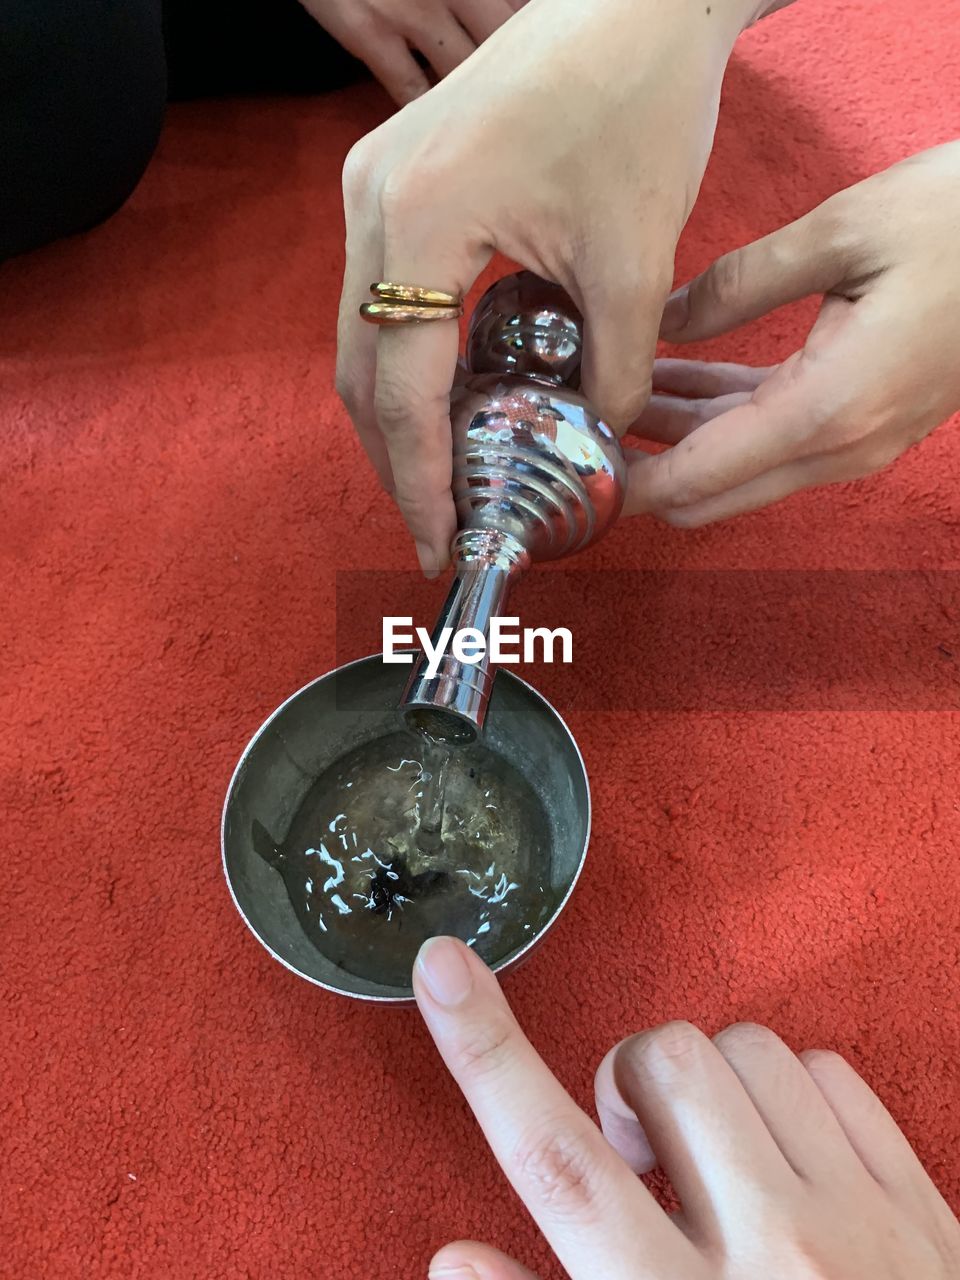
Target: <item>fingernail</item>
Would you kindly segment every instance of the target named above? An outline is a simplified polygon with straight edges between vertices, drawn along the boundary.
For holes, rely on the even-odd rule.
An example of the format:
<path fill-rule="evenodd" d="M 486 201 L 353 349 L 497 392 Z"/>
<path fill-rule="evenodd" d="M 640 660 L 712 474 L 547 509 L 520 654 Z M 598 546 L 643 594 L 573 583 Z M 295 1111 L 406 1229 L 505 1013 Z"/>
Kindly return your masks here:
<path fill-rule="evenodd" d="M 421 949 L 417 961 L 418 968 L 429 993 L 437 1004 L 447 1007 L 456 1007 L 469 995 L 473 985 L 473 976 L 462 944 L 450 937 L 437 937 L 428 940 Z"/>
<path fill-rule="evenodd" d="M 471 1266 L 465 1265 L 451 1268 L 444 1267 L 429 1270 L 428 1280 L 479 1280 L 478 1274 Z"/>
<path fill-rule="evenodd" d="M 689 285 L 684 285 L 671 294 L 665 305 L 661 321 L 660 331 L 661 335 L 678 332 L 686 326 L 689 318 Z"/>
<path fill-rule="evenodd" d="M 416 542 L 416 551 L 421 568 L 425 576 L 429 579 L 437 578 L 439 572 L 437 558 L 432 548 L 427 544 L 420 542 Z"/>

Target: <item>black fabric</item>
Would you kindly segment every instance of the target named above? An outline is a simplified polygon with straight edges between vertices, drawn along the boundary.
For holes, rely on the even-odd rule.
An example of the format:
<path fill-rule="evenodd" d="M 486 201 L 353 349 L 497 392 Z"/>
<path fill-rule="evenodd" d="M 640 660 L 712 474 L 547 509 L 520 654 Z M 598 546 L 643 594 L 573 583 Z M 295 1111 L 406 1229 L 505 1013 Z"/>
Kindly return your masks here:
<path fill-rule="evenodd" d="M 341 86 L 364 75 L 364 68 L 342 50 L 295 0 L 171 0 L 161 8 L 161 0 L 0 0 L 0 260 L 95 226 L 118 209 L 134 189 L 156 147 L 167 99 L 264 92 L 313 92 Z"/>
<path fill-rule="evenodd" d="M 256 93 L 311 93 L 338 88 L 366 75 L 366 68 L 343 50 L 297 0 L 164 0 L 163 7 L 171 99 Z"/>

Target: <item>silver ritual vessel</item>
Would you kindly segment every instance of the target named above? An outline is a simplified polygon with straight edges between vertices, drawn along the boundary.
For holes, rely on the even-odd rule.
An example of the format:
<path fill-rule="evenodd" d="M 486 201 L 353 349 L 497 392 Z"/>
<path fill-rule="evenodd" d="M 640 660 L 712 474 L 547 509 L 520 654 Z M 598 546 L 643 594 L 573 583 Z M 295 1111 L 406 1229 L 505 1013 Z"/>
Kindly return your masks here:
<path fill-rule="evenodd" d="M 510 587 L 532 562 L 568 557 L 595 542 L 616 522 L 623 503 L 626 467 L 620 444 L 611 429 L 597 417 L 579 390 L 584 321 L 564 290 L 526 271 L 500 279 L 480 300 L 472 318 L 466 346 L 467 377 L 452 395 L 453 485 L 459 529 L 450 548 L 455 578 L 434 629 L 434 645 L 444 628 L 475 628 L 487 638 L 492 617 L 504 616 Z M 422 655 L 416 663 L 400 704 L 404 721 L 437 739 L 466 742 L 476 737 L 482 728 L 495 673 L 488 655 L 474 663 L 461 662 L 449 651 L 432 677 Z"/>

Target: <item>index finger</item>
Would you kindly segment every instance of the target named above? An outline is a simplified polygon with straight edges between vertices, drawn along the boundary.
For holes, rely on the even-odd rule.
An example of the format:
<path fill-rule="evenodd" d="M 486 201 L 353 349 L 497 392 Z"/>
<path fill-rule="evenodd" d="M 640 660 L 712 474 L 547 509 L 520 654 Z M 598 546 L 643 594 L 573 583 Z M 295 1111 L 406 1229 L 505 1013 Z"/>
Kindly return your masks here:
<path fill-rule="evenodd" d="M 394 497 L 417 545 L 418 556 L 425 572 L 439 571 L 448 564 L 450 543 L 457 527 L 452 491 L 452 439 L 450 419 L 450 394 L 456 373 L 460 331 L 455 321 L 445 320 L 380 329 L 378 337 L 374 406 L 376 420 L 387 452 L 394 483 Z M 402 279 L 393 273 L 388 279 Z"/>
<path fill-rule="evenodd" d="M 791 356 L 755 389 L 749 401 L 703 423 L 667 452 L 633 462 L 624 515 L 650 511 L 663 515 L 692 508 L 713 509 L 708 505 L 736 492 L 743 492 L 753 504 L 754 492 L 764 494 L 764 476 L 777 476 L 769 501 L 798 489 L 818 459 L 843 453 L 869 437 L 874 421 L 883 420 L 911 382 L 917 383 L 923 376 L 906 354 L 915 340 L 915 327 L 901 319 L 903 309 L 869 296 L 857 302 L 828 296 L 802 350 Z M 723 518 L 721 502 L 712 518 Z"/>
<path fill-rule="evenodd" d="M 385 328 L 379 331 L 374 402 L 377 422 L 387 450 L 395 484 L 395 498 L 417 544 L 419 560 L 426 571 L 443 569 L 448 563 L 451 540 L 456 530 L 456 515 L 452 492 L 452 442 L 450 418 L 450 395 L 456 374 L 459 349 L 459 325 L 449 319 Z M 447 230 L 451 215 L 424 205 L 422 192 L 416 192 L 416 201 L 407 193 L 384 213 L 384 278 L 392 282 L 429 288 L 464 297 L 491 255 L 492 249 L 471 248 L 460 224 L 452 236 Z"/>
<path fill-rule="evenodd" d="M 792 466 L 797 468 L 824 453 L 844 446 L 844 432 L 859 433 L 881 391 L 890 400 L 890 353 L 904 343 L 895 326 L 869 305 L 869 299 L 854 304 L 839 298 L 827 298 L 803 349 L 788 358 L 753 391 L 750 399 L 705 422 L 666 452 L 633 461 L 624 515 L 648 512 L 663 514 L 706 504 Z"/>
<path fill-rule="evenodd" d="M 540 1227 L 564 1267 L 575 1280 L 630 1273 L 640 1280 L 692 1274 L 697 1254 L 546 1066 L 517 1024 L 492 973 L 468 947 L 453 938 L 433 938 L 423 946 L 414 970 L 414 988 L 420 1010 L 445 1062 L 465 1096 L 501 1168 Z"/>
<path fill-rule="evenodd" d="M 796 356 L 782 366 L 744 402 L 732 406 L 717 416 L 700 415 L 701 423 L 665 452 L 631 459 L 629 486 L 623 514 L 629 515 L 651 512 L 663 514 L 696 506 L 741 487 L 791 461 L 797 460 L 814 451 L 813 439 L 824 397 L 814 395 L 809 372 L 797 382 Z"/>

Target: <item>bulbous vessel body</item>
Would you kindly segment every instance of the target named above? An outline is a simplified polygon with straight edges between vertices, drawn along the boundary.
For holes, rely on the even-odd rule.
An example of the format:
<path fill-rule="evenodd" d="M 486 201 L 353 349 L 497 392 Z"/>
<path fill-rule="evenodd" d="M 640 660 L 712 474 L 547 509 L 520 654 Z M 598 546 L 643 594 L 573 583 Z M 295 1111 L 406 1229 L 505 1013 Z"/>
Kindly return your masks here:
<path fill-rule="evenodd" d="M 519 542 L 533 561 L 556 559 L 584 549 L 614 524 L 622 508 L 625 465 L 618 441 L 576 390 L 498 374 L 472 376 L 457 393 L 452 404 L 453 446 L 453 491 L 461 532 L 475 530 L 500 531 Z M 459 545 L 472 541 L 460 538 Z"/>
<path fill-rule="evenodd" d="M 467 374 L 451 396 L 453 443 L 453 492 L 460 526 L 450 551 L 457 576 L 434 630 L 434 643 L 443 628 L 473 628 L 488 636 L 490 619 L 503 613 L 511 581 L 533 561 L 558 559 L 583 549 L 603 535 L 618 519 L 624 499 L 626 466 L 618 439 L 589 406 L 579 389 L 583 326 L 579 311 L 563 290 L 525 271 L 498 281 L 480 300 L 472 318 L 466 349 Z M 438 738 L 467 741 L 481 730 L 494 674 L 487 659 L 466 665 L 447 652 L 438 671 L 429 676 L 424 659 L 416 664 L 400 707 L 405 721 Z"/>
<path fill-rule="evenodd" d="M 533 561 L 554 559 L 582 550 L 608 530 L 621 513 L 625 483 L 625 461 L 616 437 L 592 410 L 579 390 L 583 319 L 564 291 L 526 272 L 498 281 L 481 299 L 472 319 L 466 354 L 468 377 L 455 391 L 450 405 L 453 434 L 453 487 L 461 533 L 474 529 L 504 532 L 521 545 Z M 472 541 L 460 537 L 454 547 L 454 560 L 459 547 Z"/>

